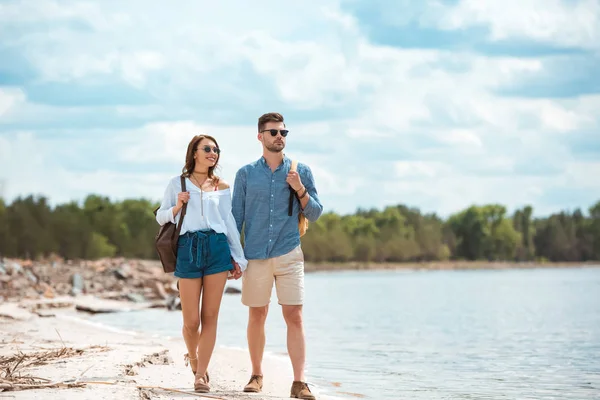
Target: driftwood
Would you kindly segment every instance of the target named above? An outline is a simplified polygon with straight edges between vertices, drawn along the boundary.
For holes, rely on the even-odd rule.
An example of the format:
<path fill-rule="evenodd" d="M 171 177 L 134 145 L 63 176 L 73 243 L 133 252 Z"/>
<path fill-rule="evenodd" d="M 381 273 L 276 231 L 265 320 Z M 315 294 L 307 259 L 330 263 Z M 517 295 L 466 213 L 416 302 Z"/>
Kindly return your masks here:
<path fill-rule="evenodd" d="M 89 367 L 76 378 L 58 381 L 50 381 L 49 379 L 20 374 L 25 368 L 46 364 L 58 359 L 78 356 L 89 350 L 101 351 L 109 349 L 103 346 L 94 346 L 84 349 L 76 349 L 66 347 L 32 353 L 23 353 L 19 351 L 14 355 L 0 357 L 0 392 L 17 391 L 37 389 L 64 388 L 80 388 L 89 385 L 115 385 L 117 382 L 97 381 L 88 381 L 82 380 L 83 375 L 94 366 Z M 159 386 L 136 386 L 142 394 L 146 390 L 159 390 L 185 394 L 189 396 L 218 400 L 226 400 L 221 397 Z M 138 365 L 143 367 L 146 363 L 155 364 L 168 364 L 172 363 L 165 351 L 146 356 Z"/>
<path fill-rule="evenodd" d="M 176 389 L 156 386 L 137 386 L 138 390 L 148 389 L 161 390 L 171 392 L 186 394 L 191 396 L 221 400 L 225 400 L 227 399 L 221 397 L 193 392 L 180 390 Z"/>
<path fill-rule="evenodd" d="M 64 381 L 58 382 L 25 384 L 21 383 L 15 383 L 8 381 L 0 380 L 0 390 L 7 391 L 15 391 L 36 389 L 59 388 L 74 388 L 83 387 L 86 385 L 83 383 L 79 383 Z"/>
<path fill-rule="evenodd" d="M 16 354 L 8 356 L 0 356 L 0 391 L 13 391 L 46 388 L 65 388 L 82 387 L 86 384 L 78 381 L 87 370 L 82 373 L 79 378 L 52 382 L 47 379 L 22 374 L 25 369 L 46 364 L 58 359 L 68 358 L 78 356 L 88 351 L 105 351 L 109 348 L 102 346 L 94 346 L 83 349 L 76 349 L 65 346 L 63 341 L 63 347 L 59 349 L 54 349 L 29 353 L 24 353 L 18 350 Z"/>
<path fill-rule="evenodd" d="M 11 378 L 18 371 L 29 367 L 42 365 L 54 360 L 62 358 L 66 358 L 81 355 L 85 351 L 82 349 L 76 349 L 65 347 L 58 349 L 26 354 L 19 351 L 15 354 L 10 356 L 0 356 L 0 378 L 5 380 Z"/>

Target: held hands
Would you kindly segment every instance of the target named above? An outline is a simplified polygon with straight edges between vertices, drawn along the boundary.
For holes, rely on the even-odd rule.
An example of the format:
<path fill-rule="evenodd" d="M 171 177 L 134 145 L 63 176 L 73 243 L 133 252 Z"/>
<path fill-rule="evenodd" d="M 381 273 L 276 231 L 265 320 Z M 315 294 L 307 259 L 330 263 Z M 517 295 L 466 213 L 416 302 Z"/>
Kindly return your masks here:
<path fill-rule="evenodd" d="M 301 181 L 300 176 L 297 171 L 290 171 L 287 176 L 286 181 L 292 188 L 293 190 L 297 192 L 303 189 L 303 185 Z"/>
<path fill-rule="evenodd" d="M 240 267 L 238 263 L 232 258 L 232 263 L 234 266 L 234 271 L 229 273 L 228 275 L 228 279 L 238 279 L 242 276 L 242 272 Z"/>

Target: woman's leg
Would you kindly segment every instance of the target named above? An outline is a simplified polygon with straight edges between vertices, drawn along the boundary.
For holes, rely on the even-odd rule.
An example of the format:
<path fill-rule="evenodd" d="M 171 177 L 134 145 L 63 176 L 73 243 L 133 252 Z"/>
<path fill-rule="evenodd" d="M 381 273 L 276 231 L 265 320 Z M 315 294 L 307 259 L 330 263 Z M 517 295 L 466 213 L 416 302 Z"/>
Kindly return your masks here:
<path fill-rule="evenodd" d="M 183 323 L 183 327 L 182 331 L 185 343 L 188 350 L 192 371 L 196 371 L 197 362 L 197 353 L 199 338 L 199 329 L 200 325 L 199 308 L 200 298 L 203 286 L 203 278 L 197 278 L 195 279 L 180 279 L 179 289 L 182 309 Z"/>
<path fill-rule="evenodd" d="M 227 279 L 228 271 L 218 273 L 204 276 L 204 291 L 202 299 L 201 318 L 202 325 L 198 350 L 198 365 L 197 374 L 205 374 L 215 346 L 217 329 L 217 321 L 224 289 Z"/>

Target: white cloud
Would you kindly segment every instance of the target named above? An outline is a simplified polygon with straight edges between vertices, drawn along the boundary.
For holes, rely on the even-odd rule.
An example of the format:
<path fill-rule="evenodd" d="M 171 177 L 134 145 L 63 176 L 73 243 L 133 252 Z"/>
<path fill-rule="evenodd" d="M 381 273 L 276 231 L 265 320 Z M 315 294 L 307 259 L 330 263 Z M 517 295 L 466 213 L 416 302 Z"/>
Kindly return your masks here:
<path fill-rule="evenodd" d="M 58 182 L 47 175 L 48 167 L 48 152 L 35 137 L 34 133 L 28 132 L 16 132 L 2 137 L 0 135 L 0 179 L 5 185 L 4 189 L 6 197 L 10 199 L 18 195 L 25 195 L 33 193 L 56 193 L 54 185 Z"/>
<path fill-rule="evenodd" d="M 584 189 L 587 189 L 595 192 L 598 187 L 598 180 L 600 176 L 600 161 L 585 162 L 579 161 L 574 161 L 567 164 L 565 173 L 560 177 L 559 182 L 568 187 L 573 186 Z"/>
<path fill-rule="evenodd" d="M 222 149 L 222 174 L 231 182 L 238 167 L 259 157 L 260 147 L 256 137 L 255 117 L 277 104 L 285 115 L 311 110 L 319 115 L 319 122 L 290 121 L 289 154 L 311 165 L 326 208 L 351 213 L 358 206 L 369 207 L 404 202 L 432 211 L 451 212 L 475 202 L 502 202 L 510 206 L 536 202 L 562 178 L 576 188 L 586 188 L 600 196 L 600 184 L 573 178 L 595 170 L 595 166 L 577 167 L 563 137 L 585 128 L 597 133 L 600 96 L 584 96 L 573 100 L 499 97 L 496 91 L 528 77 L 547 72 L 548 58 L 488 57 L 467 52 L 378 46 L 368 41 L 355 18 L 341 12 L 336 1 L 281 4 L 272 0 L 250 5 L 230 1 L 200 5 L 195 2 L 181 2 L 177 8 L 151 8 L 144 2 L 59 3 L 41 0 L 35 7 L 24 1 L 0 5 L 0 13 L 15 23 L 46 22 L 49 32 L 27 32 L 6 42 L 18 44 L 40 73 L 40 81 L 89 82 L 100 76 L 149 92 L 158 104 L 142 107 L 112 107 L 121 116 L 151 116 L 152 122 L 110 133 L 114 151 L 90 171 L 82 172 L 53 157 L 52 141 L 43 139 L 44 132 L 0 131 L 2 171 L 10 170 L 8 194 L 30 193 L 31 185 L 58 201 L 83 196 L 89 191 L 100 192 L 117 198 L 143 196 L 158 198 L 167 179 L 179 172 L 189 140 L 195 134 L 206 133 L 216 136 Z M 581 2 L 571 9 L 553 0 L 537 15 L 538 2 L 510 2 L 498 8 L 490 2 L 463 1 L 457 6 L 438 7 L 433 14 L 413 14 L 449 30 L 489 23 L 494 39 L 526 37 L 588 48 L 597 46 L 599 10 L 590 2 Z M 23 89 L 0 89 L 0 117 L 12 123 L 33 119 L 42 122 L 73 118 L 89 107 L 64 108 L 26 103 Z M 169 121 L 172 104 L 183 104 L 190 97 L 214 108 L 216 113 L 232 110 L 229 98 L 241 99 L 258 115 L 240 125 L 224 119 L 221 124 L 205 123 L 199 118 Z M 547 164 L 565 172 L 539 176 L 516 173 L 517 167 Z M 33 165 L 44 165 L 42 172 L 32 168 L 16 169 L 30 147 L 37 149 Z M 241 74 L 244 67 L 257 74 L 261 82 L 250 85 Z M 66 23 L 80 20 L 91 26 L 90 30 L 74 31 Z M 161 173 L 139 171 L 147 163 L 165 167 Z M 128 167 L 120 172 L 110 167 L 113 161 Z M 200 90 L 215 82 L 219 91 Z M 579 20 L 581 24 L 563 24 L 566 18 Z M 275 100 L 270 98 L 269 84 L 275 86 Z M 460 64 L 460 69 L 448 68 L 448 64 Z M 586 6 L 590 16 L 582 14 Z"/>
<path fill-rule="evenodd" d="M 24 93 L 21 89 L 15 88 L 4 88 L 0 87 L 0 118 L 6 117 L 12 109 L 17 108 L 20 104 L 24 102 L 26 97 Z"/>
<path fill-rule="evenodd" d="M 600 3 L 595 0 L 586 0 L 574 2 L 569 2 L 561 0 L 514 0 L 496 1 L 464 0 L 455 5 L 440 5 L 432 19 L 442 28 L 453 30 L 485 24 L 491 28 L 491 40 L 518 39 L 523 38 L 554 43 L 565 46 L 574 46 L 589 49 L 600 50 Z"/>
<path fill-rule="evenodd" d="M 205 134 L 215 137 L 221 150 L 220 166 L 226 180 L 233 182 L 235 171 L 244 164 L 259 158 L 261 149 L 254 126 L 214 126 L 202 125 L 189 121 L 181 121 L 177 122 L 163 122 L 149 124 L 138 129 L 124 132 L 120 138 L 115 139 L 118 143 L 118 156 L 121 160 L 131 164 L 142 163 L 158 163 L 163 162 L 176 163 L 180 165 L 179 169 L 171 172 L 174 177 L 179 173 L 184 164 L 187 147 L 191 139 L 197 135 Z"/>
<path fill-rule="evenodd" d="M 447 170 L 444 164 L 437 162 L 409 161 L 399 161 L 394 163 L 396 175 L 394 176 L 399 179 L 411 179 L 436 178 L 440 178 L 444 170 Z"/>
<path fill-rule="evenodd" d="M 440 132 L 437 136 L 438 140 L 442 142 L 458 146 L 460 146 L 464 149 L 465 147 L 473 149 L 479 150 L 484 146 L 479 136 L 474 131 L 465 129 L 451 129 L 443 132 Z"/>

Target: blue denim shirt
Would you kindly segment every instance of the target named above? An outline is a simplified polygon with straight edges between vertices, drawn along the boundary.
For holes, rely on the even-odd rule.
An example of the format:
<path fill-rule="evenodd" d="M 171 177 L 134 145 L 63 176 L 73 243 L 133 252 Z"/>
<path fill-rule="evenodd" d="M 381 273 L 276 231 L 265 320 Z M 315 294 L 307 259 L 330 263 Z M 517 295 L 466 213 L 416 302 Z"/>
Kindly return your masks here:
<path fill-rule="evenodd" d="M 294 198 L 292 216 L 288 215 L 290 187 L 286 181 L 287 175 L 291 167 L 291 160 L 286 157 L 273 173 L 265 160 L 262 156 L 260 159 L 239 169 L 235 176 L 232 204 L 232 212 L 240 232 L 244 229 L 244 250 L 246 259 L 264 259 L 280 256 L 288 253 L 300 244 L 300 237 L 298 227 L 298 221 L 299 213 L 303 212 L 307 219 L 312 222 L 316 221 L 322 213 L 323 207 L 318 198 L 313 176 L 310 168 L 306 165 L 299 162 L 297 168 L 301 181 L 306 188 L 310 197 L 308 204 L 303 211 L 301 209 L 299 200 Z"/>

